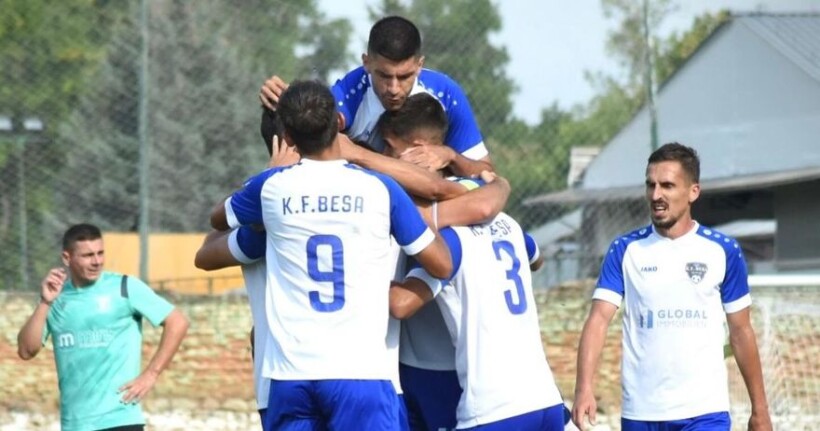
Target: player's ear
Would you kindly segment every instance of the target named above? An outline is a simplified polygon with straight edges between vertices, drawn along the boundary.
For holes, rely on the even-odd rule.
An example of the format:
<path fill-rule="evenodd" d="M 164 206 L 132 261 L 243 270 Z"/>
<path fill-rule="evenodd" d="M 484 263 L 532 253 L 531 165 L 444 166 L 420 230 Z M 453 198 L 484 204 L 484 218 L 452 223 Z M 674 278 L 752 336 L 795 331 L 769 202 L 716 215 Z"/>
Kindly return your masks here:
<path fill-rule="evenodd" d="M 346 124 L 345 123 L 345 119 L 344 115 L 340 112 L 337 111 L 338 121 L 338 131 L 341 132 L 345 129 Z"/>
<path fill-rule="evenodd" d="M 68 250 L 64 250 L 61 254 L 61 259 L 63 263 L 63 265 L 68 266 L 69 266 L 70 257 L 70 253 Z"/>
<path fill-rule="evenodd" d="M 364 52 L 361 56 L 363 67 L 368 71 L 366 72 L 371 73 L 369 65 L 369 56 L 365 53 Z"/>
<path fill-rule="evenodd" d="M 423 66 L 425 58 L 423 55 L 420 55 L 418 58 L 418 67 L 420 70 Z"/>
<path fill-rule="evenodd" d="M 286 144 L 287 145 L 290 147 L 295 147 L 295 144 L 292 138 L 288 132 L 286 130 L 283 137 Z"/>

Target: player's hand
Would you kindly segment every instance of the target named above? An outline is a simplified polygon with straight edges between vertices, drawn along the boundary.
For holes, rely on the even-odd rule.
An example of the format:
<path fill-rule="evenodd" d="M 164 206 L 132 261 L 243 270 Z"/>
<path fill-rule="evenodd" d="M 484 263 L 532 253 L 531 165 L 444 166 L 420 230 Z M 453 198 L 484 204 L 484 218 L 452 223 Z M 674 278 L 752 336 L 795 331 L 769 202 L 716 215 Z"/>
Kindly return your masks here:
<path fill-rule="evenodd" d="M 158 375 L 157 373 L 149 370 L 146 370 L 136 378 L 120 387 L 118 392 L 122 394 L 121 398 L 121 402 L 127 404 L 135 404 L 141 402 L 157 381 Z"/>
<path fill-rule="evenodd" d="M 272 143 L 272 153 L 268 165 L 269 169 L 270 167 L 289 166 L 295 164 L 300 161 L 300 155 L 295 146 L 287 145 L 284 140 L 280 140 L 278 136 L 274 135 Z"/>
<path fill-rule="evenodd" d="M 337 136 L 342 158 L 352 163 L 356 163 L 363 158 L 365 152 L 366 153 L 370 151 L 354 143 L 346 134 L 340 133 Z"/>
<path fill-rule="evenodd" d="M 275 75 L 265 81 L 266 82 L 261 86 L 259 97 L 262 104 L 266 107 L 272 110 L 275 110 L 281 95 L 288 87 L 288 84 L 279 77 Z"/>
<path fill-rule="evenodd" d="M 496 173 L 492 171 L 485 170 L 480 173 L 480 177 L 484 182 L 488 184 L 493 182 L 494 181 L 499 177 Z"/>
<path fill-rule="evenodd" d="M 761 414 L 756 412 L 753 412 L 749 420 L 747 429 L 750 431 L 773 431 L 773 426 L 768 411 Z"/>
<path fill-rule="evenodd" d="M 58 297 L 67 278 L 67 274 L 65 268 L 52 268 L 43 280 L 41 284 L 41 301 L 49 305 Z"/>
<path fill-rule="evenodd" d="M 449 147 L 442 145 L 416 145 L 409 148 L 400 154 L 400 159 L 414 164 L 431 172 L 435 172 L 446 167 L 451 163 L 455 156 L 454 151 Z"/>
<path fill-rule="evenodd" d="M 576 394 L 571 413 L 572 415 L 572 422 L 582 431 L 586 429 L 584 420 L 585 416 L 588 416 L 590 424 L 594 426 L 596 423 L 596 416 L 597 404 L 594 395 L 591 391 L 576 392 Z"/>

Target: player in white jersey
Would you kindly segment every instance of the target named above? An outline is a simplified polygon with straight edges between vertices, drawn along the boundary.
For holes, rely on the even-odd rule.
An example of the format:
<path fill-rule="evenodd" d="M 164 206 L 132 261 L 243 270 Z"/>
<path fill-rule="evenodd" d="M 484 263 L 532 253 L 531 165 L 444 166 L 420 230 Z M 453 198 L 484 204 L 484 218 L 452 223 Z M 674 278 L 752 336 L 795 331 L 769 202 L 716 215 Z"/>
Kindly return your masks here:
<path fill-rule="evenodd" d="M 533 310 L 527 325 L 530 340 L 521 344 L 538 353 L 533 356 L 515 349 L 510 353 L 527 358 L 537 357 L 534 367 L 527 367 L 525 359 L 515 364 L 520 370 L 537 369 L 533 387 L 543 383 L 536 375 L 545 371 L 548 375 L 546 389 L 556 396 L 552 399 L 540 397 L 538 390 L 528 395 L 526 385 L 522 386 L 516 382 L 507 387 L 497 386 L 477 391 L 495 370 L 476 370 L 475 365 L 483 361 L 471 358 L 472 369 L 466 362 L 461 364 L 462 377 L 457 376 L 454 340 L 466 340 L 469 334 L 471 345 L 491 345 L 495 336 L 508 337 L 493 331 L 485 334 L 471 324 L 459 335 L 451 335 L 445 324 L 438 304 L 432 302 L 421 308 L 418 313 L 402 321 L 402 338 L 400 346 L 401 377 L 413 429 L 453 429 L 456 425 L 456 406 L 462 397 L 461 417 L 477 403 L 482 403 L 495 396 L 508 402 L 517 398 L 512 392 L 519 392 L 539 403 L 545 400 L 553 404 L 532 407 L 525 402 L 503 408 L 489 407 L 476 414 L 475 423 L 495 422 L 495 418 L 508 419 L 519 414 L 530 413 L 542 407 L 561 404 L 557 411 L 558 422 L 563 428 L 563 406 L 543 353 L 537 316 Z M 446 125 L 442 108 L 437 100 L 425 95 L 410 96 L 402 108 L 385 113 L 380 120 L 379 127 L 389 145 L 388 154 L 395 154 L 413 146 L 440 144 Z M 470 280 L 469 289 L 486 289 L 493 281 L 503 283 L 499 278 L 512 273 L 513 264 L 503 270 L 493 255 L 492 245 L 483 250 L 471 239 L 467 257 L 473 267 L 464 262 L 464 277 Z M 519 226 L 505 216 L 487 229 L 498 235 L 503 244 L 512 244 L 505 235 L 512 233 L 512 224 Z M 463 315 L 460 301 L 456 300 L 447 306 L 446 315 Z M 528 255 L 523 232 L 519 229 L 516 244 L 520 243 L 519 257 Z M 517 260 L 518 266 L 513 270 L 525 272 L 529 281 L 528 261 Z M 495 425 L 500 428 L 523 425 L 506 421 Z M 459 420 L 459 427 L 472 426 L 471 418 Z M 482 269 L 498 273 L 482 280 Z M 475 298 L 470 305 L 474 310 L 483 302 Z M 461 394 L 465 381 L 470 383 L 469 390 Z M 533 258 L 537 257 L 537 247 L 531 247 Z M 467 377 L 466 369 L 476 372 Z M 485 256 L 483 260 L 473 256 Z M 531 281 L 527 285 L 531 293 Z M 492 263 L 487 266 L 488 258 Z M 487 239 L 492 240 L 488 232 Z M 513 293 L 518 294 L 517 287 Z"/>
<path fill-rule="evenodd" d="M 463 390 L 457 409 L 457 429 L 508 430 L 564 430 L 563 403 L 544 353 L 535 303 L 523 230 L 513 219 L 502 213 L 489 223 L 467 227 L 450 227 L 441 231 L 447 242 L 453 258 L 454 274 L 443 285 L 420 268 L 411 270 L 403 285 L 396 285 L 391 292 L 391 312 L 397 317 L 405 318 L 435 295 L 456 350 L 456 367 L 460 384 Z"/>
<path fill-rule="evenodd" d="M 264 257 L 266 238 L 265 231 L 244 226 L 231 231 L 215 231 L 207 235 L 195 258 L 195 264 L 198 268 L 210 271 L 232 266 L 240 265 L 248 297 L 253 326 L 251 333 L 254 386 L 258 410 L 262 419 L 268 404 L 270 381 L 265 375 L 270 372 L 271 360 L 276 354 L 269 327 L 266 320 L 265 295 L 267 271 Z M 270 156 L 268 167 L 288 166 L 298 161 L 298 154 L 283 143 L 283 127 L 275 112 L 265 109 L 262 113 L 260 124 L 261 136 Z"/>
<path fill-rule="evenodd" d="M 725 336 L 724 321 L 728 322 L 730 343 L 751 399 L 752 413 L 749 423 L 749 430 L 771 430 L 758 350 L 750 320 L 750 299 L 746 265 L 739 246 L 735 240 L 697 223 L 691 216 L 691 205 L 699 196 L 699 159 L 694 149 L 672 142 L 650 154 L 646 171 L 646 193 L 652 224 L 614 240 L 603 262 L 590 313 L 583 330 L 579 348 L 573 422 L 583 429 L 586 414 L 594 423 L 596 406 L 592 382 L 604 342 L 606 330 L 618 307 L 623 301 L 622 430 L 730 430 L 728 387 L 723 346 Z"/>
<path fill-rule="evenodd" d="M 397 16 L 390 16 L 381 19 L 374 24 L 369 35 L 367 53 L 362 54 L 363 66 L 356 68 L 337 81 L 332 88 L 342 120 L 342 130 L 354 141 L 365 144 L 380 154 L 386 146 L 374 126 L 384 110 L 398 110 L 410 95 L 423 92 L 435 96 L 445 108 L 449 126 L 445 140 L 447 145 L 438 147 L 419 147 L 401 156 L 405 160 L 433 171 L 448 167 L 459 176 L 477 175 L 484 170 L 492 170 L 490 159 L 468 100 L 464 92 L 456 82 L 441 72 L 423 68 L 424 58 L 421 52 L 421 36 L 417 27 L 407 19 Z M 281 93 L 288 86 L 279 76 L 272 76 L 262 87 L 259 98 L 265 106 L 274 109 Z M 363 160 L 350 160 L 367 168 L 378 169 L 374 164 L 389 163 L 375 153 L 362 153 Z M 423 196 L 429 198 L 440 198 L 435 196 Z"/>
<path fill-rule="evenodd" d="M 268 263 L 266 308 L 273 338 L 281 355 L 272 365 L 270 397 L 265 420 L 265 429 L 288 429 L 301 426 L 312 429 L 399 429 L 397 397 L 389 381 L 391 370 L 386 361 L 387 354 L 388 288 L 392 275 L 389 259 L 391 236 L 412 256 L 433 273 L 445 275 L 452 269 L 449 253 L 443 241 L 425 225 L 408 195 L 391 178 L 353 166 L 341 159 L 336 133 L 338 127 L 334 101 L 331 92 L 317 81 L 294 82 L 281 96 L 277 111 L 285 127 L 285 142 L 296 146 L 303 159 L 296 165 L 268 170 L 256 176 L 225 202 L 224 209 L 213 214 L 212 225 L 217 229 L 263 223 L 267 232 L 266 257 Z"/>

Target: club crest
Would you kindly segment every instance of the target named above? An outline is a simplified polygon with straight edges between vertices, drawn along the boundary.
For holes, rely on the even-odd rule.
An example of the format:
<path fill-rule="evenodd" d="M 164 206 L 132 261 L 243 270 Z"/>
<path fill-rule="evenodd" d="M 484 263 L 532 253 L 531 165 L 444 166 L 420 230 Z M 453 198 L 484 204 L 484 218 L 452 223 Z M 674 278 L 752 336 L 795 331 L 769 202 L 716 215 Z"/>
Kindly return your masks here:
<path fill-rule="evenodd" d="M 705 263 L 697 262 L 690 262 L 686 264 L 685 269 L 691 281 L 696 284 L 702 281 L 708 269 L 707 265 Z"/>

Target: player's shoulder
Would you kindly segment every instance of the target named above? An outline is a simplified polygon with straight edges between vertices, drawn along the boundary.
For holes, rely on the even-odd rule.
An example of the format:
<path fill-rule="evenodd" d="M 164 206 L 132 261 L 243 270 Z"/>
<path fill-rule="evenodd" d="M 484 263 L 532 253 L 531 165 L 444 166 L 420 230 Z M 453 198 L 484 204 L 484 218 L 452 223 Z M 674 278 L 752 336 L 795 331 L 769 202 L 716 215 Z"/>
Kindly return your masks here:
<path fill-rule="evenodd" d="M 700 238 L 720 246 L 727 254 L 735 252 L 740 250 L 740 246 L 736 239 L 717 230 L 707 226 L 699 225 L 695 234 Z"/>
<path fill-rule="evenodd" d="M 369 86 L 369 75 L 367 71 L 363 66 L 359 66 L 347 72 L 342 78 L 337 81 L 337 85 L 340 83 L 347 86 L 359 86 L 360 89 Z"/>
<path fill-rule="evenodd" d="M 448 75 L 442 72 L 424 68 L 419 74 L 418 83 L 423 89 L 435 97 L 445 106 L 445 110 L 455 100 L 457 100 L 464 96 L 464 92 L 460 85 L 452 78 Z"/>
<path fill-rule="evenodd" d="M 611 242 L 609 251 L 613 252 L 617 251 L 624 252 L 629 245 L 640 241 L 647 240 L 653 232 L 651 226 L 644 226 L 639 228 L 626 232 L 614 238 Z"/>

